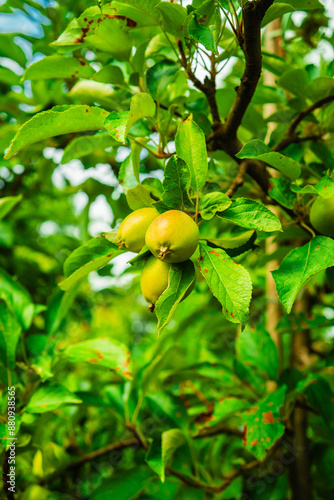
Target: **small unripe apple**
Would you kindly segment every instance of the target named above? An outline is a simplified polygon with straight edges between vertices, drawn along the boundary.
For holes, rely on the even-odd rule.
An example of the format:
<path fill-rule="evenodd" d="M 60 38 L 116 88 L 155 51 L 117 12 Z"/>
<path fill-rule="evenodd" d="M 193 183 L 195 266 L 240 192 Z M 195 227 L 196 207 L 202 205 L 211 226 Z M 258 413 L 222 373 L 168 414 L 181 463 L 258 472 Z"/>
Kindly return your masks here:
<path fill-rule="evenodd" d="M 179 263 L 188 260 L 193 254 L 198 246 L 199 238 L 199 232 L 198 227 L 192 218 L 182 211 L 176 210 L 170 210 L 159 215 L 151 224 L 147 230 L 145 240 L 148 247 L 153 254 L 162 261 L 168 263 Z"/>
<path fill-rule="evenodd" d="M 149 305 L 149 311 L 153 312 L 157 301 L 166 290 L 168 288 L 169 280 L 169 273 L 171 265 L 153 256 L 149 257 L 144 266 L 142 271 L 140 284 L 143 296 Z M 189 287 L 182 300 L 184 300 L 191 292 L 195 288 L 196 278 Z"/>
<path fill-rule="evenodd" d="M 159 298 L 168 287 L 168 280 L 170 265 L 152 256 L 146 262 L 143 268 L 140 282 L 142 293 L 145 299 L 149 304 L 149 309 L 152 313 L 154 310 L 155 304 Z"/>
<path fill-rule="evenodd" d="M 141 251 L 145 244 L 145 235 L 148 228 L 152 222 L 159 214 L 154 208 L 147 207 L 149 208 L 142 208 L 135 211 L 130 214 L 124 219 L 117 232 L 117 243 L 120 248 L 124 248 L 130 251 L 138 253 Z"/>
<path fill-rule="evenodd" d="M 320 233 L 326 236 L 334 237 L 334 195 L 329 198 L 324 198 L 318 197 L 313 204 L 311 208 L 310 215 L 310 219 L 311 223 L 316 230 Z"/>

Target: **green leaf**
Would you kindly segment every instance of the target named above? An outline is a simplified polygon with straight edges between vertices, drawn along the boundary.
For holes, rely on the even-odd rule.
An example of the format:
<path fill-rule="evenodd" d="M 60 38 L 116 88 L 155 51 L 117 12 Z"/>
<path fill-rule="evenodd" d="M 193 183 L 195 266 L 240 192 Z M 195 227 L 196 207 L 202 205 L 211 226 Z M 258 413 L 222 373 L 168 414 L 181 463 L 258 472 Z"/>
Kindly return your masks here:
<path fill-rule="evenodd" d="M 302 247 L 291 250 L 283 260 L 278 270 L 272 271 L 272 274 L 275 281 L 278 295 L 280 300 L 289 314 L 298 292 L 312 275 L 334 265 L 334 240 L 324 236 L 316 236 L 308 243 Z"/>
<path fill-rule="evenodd" d="M 122 61 L 127 61 L 131 54 L 132 44 L 133 44 L 131 36 L 127 31 L 126 27 L 131 20 L 125 19 L 125 20 L 114 18 L 113 19 L 109 18 L 105 19 L 100 23 L 98 23 L 98 19 L 95 15 L 94 22 L 96 19 L 97 25 L 96 29 L 92 35 L 86 37 L 84 41 L 87 45 L 112 55 L 113 56 Z"/>
<path fill-rule="evenodd" d="M 70 99 L 77 100 L 83 102 L 88 105 L 98 103 L 102 105 L 102 106 L 113 107 L 112 100 L 117 98 L 117 94 L 111 85 L 104 83 L 99 82 L 89 79 L 81 79 L 75 83 L 67 95 L 72 98 Z"/>
<path fill-rule="evenodd" d="M 306 12 L 314 10 L 318 10 L 318 9 L 322 11 L 324 10 L 324 7 L 322 3 L 318 0 L 307 0 L 307 2 L 304 1 L 306 0 L 293 0 L 292 4 L 296 10 L 306 11 Z"/>
<path fill-rule="evenodd" d="M 84 245 L 74 250 L 70 256 L 66 260 L 64 264 L 64 271 L 66 279 L 59 284 L 60 288 L 65 291 L 69 290 L 77 281 L 91 272 L 96 270 L 105 265 L 114 258 L 125 251 L 122 249 L 118 249 L 117 245 L 111 242 L 107 238 L 100 236 L 90 240 Z"/>
<path fill-rule="evenodd" d="M 294 193 L 307 194 L 315 194 L 319 195 L 323 198 L 330 198 L 334 193 L 334 179 L 330 175 L 326 174 L 316 185 L 307 185 L 303 187 L 295 185 L 291 185 L 291 189 Z"/>
<path fill-rule="evenodd" d="M 234 323 L 246 323 L 248 316 L 252 290 L 252 286 L 251 279 L 248 272 L 241 265 L 234 262 L 223 249 L 213 249 L 200 241 L 200 270 L 207 282 L 211 291 L 221 304 L 224 316 L 230 321 Z"/>
<path fill-rule="evenodd" d="M 240 152 L 236 155 L 238 158 L 245 159 L 245 158 L 249 159 L 253 158 L 264 162 L 278 170 L 289 178 L 293 180 L 297 179 L 301 173 L 301 167 L 296 161 L 280 153 L 271 151 L 269 147 L 262 141 L 257 139 L 255 139 L 245 144 Z"/>
<path fill-rule="evenodd" d="M 274 2 L 274 4 L 269 7 L 262 21 L 261 26 L 265 26 L 269 23 L 278 18 L 282 17 L 285 13 L 292 12 L 296 9 L 291 5 L 287 3 L 278 2 Z M 293 2 L 293 0 L 289 1 Z"/>
<path fill-rule="evenodd" d="M 252 104 L 257 105 L 262 105 L 270 103 L 276 104 L 280 105 L 285 104 L 286 98 L 285 100 L 284 94 L 279 88 L 275 87 L 268 86 L 262 85 L 260 86 L 258 85 L 256 90 L 252 99 Z"/>
<path fill-rule="evenodd" d="M 324 328 L 328 328 L 334 325 L 334 319 L 327 319 L 323 314 L 316 315 L 307 313 L 299 312 L 293 312 L 290 314 L 285 316 L 281 319 L 277 325 L 277 330 L 281 333 L 289 332 L 293 332 L 299 330 L 307 330 Z"/>
<path fill-rule="evenodd" d="M 234 257 L 242 254 L 249 250 L 253 250 L 257 247 L 254 243 L 256 239 L 257 235 L 254 230 L 250 230 L 242 233 L 236 236 L 229 238 L 219 238 L 213 239 L 209 238 L 200 238 L 206 241 L 209 246 L 215 248 L 223 248 L 230 257 Z"/>
<path fill-rule="evenodd" d="M 200 197 L 199 211 L 202 218 L 206 220 L 209 220 L 213 218 L 217 211 L 220 212 L 225 210 L 231 205 L 232 201 L 229 197 L 222 193 L 218 192 L 211 192 L 204 195 Z"/>
<path fill-rule="evenodd" d="M 128 205 L 132 210 L 136 210 L 140 208 L 153 207 L 156 201 L 151 195 L 151 191 L 141 184 L 139 184 L 135 187 L 127 190 L 126 196 Z"/>
<path fill-rule="evenodd" d="M 95 72 L 93 68 L 84 60 L 60 55 L 50 55 L 30 65 L 26 70 L 21 81 L 30 80 L 56 79 L 59 78 L 90 78 Z"/>
<path fill-rule="evenodd" d="M 0 34 L 0 57 L 7 57 L 17 62 L 20 66 L 25 67 L 27 61 L 27 57 L 21 47 L 20 47 L 13 41 L 13 37 L 12 32 L 8 34 Z M 4 4 L 1 5 L 4 6 Z"/>
<path fill-rule="evenodd" d="M 118 175 L 119 181 L 122 187 L 125 195 L 129 189 L 136 187 L 139 182 L 140 155 L 142 148 L 143 147 L 136 143 L 131 143 L 131 152 L 129 156 L 123 161 Z"/>
<path fill-rule="evenodd" d="M 96 73 L 95 73 L 92 79 L 98 82 L 106 83 L 114 85 L 123 85 L 124 83 L 124 76 L 122 71 L 118 66 L 114 65 L 109 65 L 107 66 L 101 67 L 103 68 Z"/>
<path fill-rule="evenodd" d="M 31 325 L 34 314 L 34 305 L 28 292 L 16 281 L 11 278 L 4 270 L 0 269 L 0 298 L 4 299 L 11 307 L 23 329 L 27 330 Z"/>
<path fill-rule="evenodd" d="M 0 247 L 4 247 L 9 248 L 13 246 L 14 242 L 14 228 L 12 224 L 11 224 L 9 220 L 1 222 L 0 223 Z"/>
<path fill-rule="evenodd" d="M 55 290 L 48 305 L 45 317 L 45 327 L 47 334 L 51 335 L 59 330 L 71 307 L 77 293 L 77 287 L 73 286 L 69 291 L 65 292 L 59 289 L 59 288 Z"/>
<path fill-rule="evenodd" d="M 115 371 L 119 375 L 128 380 L 132 380 L 132 372 L 129 349 L 123 344 L 114 339 L 104 338 L 98 338 L 96 339 L 90 340 L 72 345 L 66 348 L 63 354 L 72 362 L 85 362 L 102 366 Z"/>
<path fill-rule="evenodd" d="M 15 368 L 15 355 L 17 344 L 19 340 L 21 333 L 21 327 L 16 318 L 9 309 L 5 302 L 2 300 L 0 300 L 0 360 L 7 369 L 11 370 Z"/>
<path fill-rule="evenodd" d="M 225 488 L 224 489 L 222 493 L 221 500 L 240 499 L 242 499 L 243 493 L 243 479 L 242 477 L 238 477 L 235 479 Z M 283 497 L 279 499 L 278 498 L 275 500 L 283 500 Z"/>
<path fill-rule="evenodd" d="M 20 79 L 18 75 L 8 68 L 0 67 L 0 82 L 7 85 L 19 84 L 20 83 Z"/>
<path fill-rule="evenodd" d="M 138 262 L 142 264 L 141 265 L 146 261 L 148 257 L 152 255 L 150 251 L 146 245 L 144 245 L 144 246 L 140 252 L 133 258 L 128 261 L 131 265 L 136 266 Z"/>
<path fill-rule="evenodd" d="M 334 77 L 318 77 L 313 80 L 308 85 L 306 91 L 307 95 L 311 100 L 315 102 L 329 96 L 334 94 Z"/>
<path fill-rule="evenodd" d="M 0 199 L 0 220 L 4 218 L 15 206 L 18 203 L 22 200 L 22 195 L 17 195 L 19 196 L 8 196 Z"/>
<path fill-rule="evenodd" d="M 162 433 L 162 463 L 164 468 L 168 465 L 173 456 L 175 451 L 181 446 L 185 443 L 185 437 L 183 433 L 180 429 L 170 429 Z M 165 479 L 164 471 L 161 477 L 163 483 Z"/>
<path fill-rule="evenodd" d="M 282 87 L 295 95 L 299 96 L 304 100 L 306 96 L 306 89 L 309 83 L 308 79 L 308 75 L 305 69 L 299 69 L 293 69 L 289 70 L 282 75 L 277 81 L 278 85 Z"/>
<path fill-rule="evenodd" d="M 264 50 L 262 50 L 262 63 L 263 67 L 275 75 L 278 76 L 282 75 L 286 70 L 286 63 L 284 58 L 272 53 L 273 52 L 267 52 Z"/>
<path fill-rule="evenodd" d="M 47 386 L 41 386 L 35 391 L 33 395 L 30 399 L 28 404 L 25 410 L 30 413 L 44 413 L 55 409 L 60 407 L 65 404 L 79 404 L 83 402 L 78 398 L 66 388 L 60 385 L 54 386 Z"/>
<path fill-rule="evenodd" d="M 221 399 L 215 403 L 213 412 L 209 415 L 205 414 L 196 417 L 195 422 L 195 427 L 196 431 L 195 435 L 200 434 L 204 430 L 210 429 L 217 426 L 220 422 L 225 420 L 230 416 L 235 416 L 236 412 L 243 410 L 249 407 L 249 403 L 241 399 L 233 397 L 226 397 Z"/>
<path fill-rule="evenodd" d="M 169 282 L 168 287 L 155 304 L 155 311 L 158 318 L 158 330 L 159 336 L 163 329 L 169 322 L 179 302 L 184 298 L 186 293 L 194 281 L 195 277 L 195 269 L 192 261 L 189 260 L 185 262 L 171 265 L 169 273 Z"/>
<path fill-rule="evenodd" d="M 329 427 L 333 421 L 334 415 L 334 394 L 332 389 L 327 380 L 317 374 L 309 374 L 306 380 L 300 381 L 297 386 L 297 390 L 305 393 L 311 406 L 319 412 Z"/>
<path fill-rule="evenodd" d="M 80 48 L 84 45 L 100 50 L 118 58 L 118 60 L 128 60 L 131 52 L 132 44 L 132 39 L 128 32 L 129 28 L 133 28 L 138 24 L 134 20 L 123 15 L 116 14 L 113 8 L 109 6 L 104 7 L 103 16 L 97 6 L 86 9 L 80 17 L 71 21 L 65 30 L 52 45 L 57 47 L 68 46 L 66 47 L 74 46 Z"/>
<path fill-rule="evenodd" d="M 169 100 L 168 89 L 169 84 L 173 83 L 179 73 L 179 69 L 175 62 L 168 59 L 164 59 L 158 62 L 147 70 L 146 76 L 147 86 L 149 91 L 153 97 L 159 101 Z"/>
<path fill-rule="evenodd" d="M 80 158 L 84 156 L 92 154 L 96 152 L 103 151 L 107 148 L 114 147 L 114 146 L 119 147 L 119 142 L 112 138 L 108 132 L 102 132 L 94 135 L 86 135 L 75 137 L 72 141 L 68 143 L 64 150 L 62 161 L 62 165 L 71 161 L 71 160 Z"/>
<path fill-rule="evenodd" d="M 161 442 L 153 441 L 146 457 L 146 461 L 154 471 L 158 474 L 163 484 L 165 481 L 165 468 L 170 462 L 176 450 L 185 443 L 185 437 L 183 432 L 179 429 L 171 429 L 161 433 Z"/>
<path fill-rule="evenodd" d="M 280 177 L 271 177 L 270 180 L 270 185 L 269 192 L 271 197 L 285 207 L 292 209 L 297 202 L 297 198 L 296 194 L 292 191 L 292 187 L 291 183 L 287 180 Z"/>
<path fill-rule="evenodd" d="M 114 2 L 119 6 L 124 4 L 125 6 L 129 5 L 138 9 L 141 16 L 142 16 L 144 24 L 148 24 L 147 13 L 151 14 L 150 15 L 150 20 L 148 21 L 152 22 L 152 19 L 155 20 L 155 24 L 158 24 L 157 20 L 154 16 L 154 9 L 159 2 L 159 0 L 121 0 L 118 2 Z M 123 9 L 120 9 L 120 12 L 123 13 Z"/>
<path fill-rule="evenodd" d="M 151 392 L 153 391 L 147 393 L 146 398 L 151 414 L 157 415 L 170 426 L 177 426 L 187 434 L 188 432 L 189 419 L 187 411 L 182 400 L 169 394 L 165 391 L 159 391 Z"/>
<path fill-rule="evenodd" d="M 166 32 L 171 34 L 177 38 L 183 40 L 183 27 L 185 19 L 187 15 L 187 10 L 179 4 L 174 3 L 160 2 L 155 8 L 159 11 L 162 17 L 163 22 L 163 26 Z"/>
<path fill-rule="evenodd" d="M 218 55 L 217 45 L 218 37 L 217 31 L 221 31 L 219 29 L 221 21 L 219 8 L 213 0 L 207 0 L 200 3 L 199 7 L 188 15 L 184 23 L 183 33 L 187 44 L 191 44 L 192 40 L 195 40 L 203 44 L 206 49 Z"/>
<path fill-rule="evenodd" d="M 248 242 L 255 233 L 254 229 L 238 234 L 239 235 L 229 238 L 200 238 L 205 240 L 214 246 L 221 248 L 225 250 L 230 249 L 235 249 L 243 245 Z"/>
<path fill-rule="evenodd" d="M 284 2 L 274 2 L 274 4 L 270 6 L 265 15 L 262 21 L 261 27 L 266 25 L 275 19 L 282 17 L 286 13 L 297 11 L 299 10 L 304 11 L 310 11 L 319 9 L 323 12 L 324 6 L 317 0 L 312 0 L 305 2 L 305 0 L 291 0 Z"/>
<path fill-rule="evenodd" d="M 188 117 L 181 122 L 178 128 L 175 141 L 176 145 L 176 152 L 179 157 L 185 161 L 189 169 L 191 177 L 191 185 L 195 193 L 198 193 L 205 184 L 208 166 L 206 145 L 205 141 L 205 137 L 202 131 L 194 121 L 191 113 Z"/>
<path fill-rule="evenodd" d="M 236 342 L 236 353 L 239 360 L 244 364 L 257 372 L 266 379 L 277 380 L 278 372 L 278 358 L 277 349 L 271 337 L 261 326 L 253 327 L 246 326 L 245 329 L 238 334 Z"/>
<path fill-rule="evenodd" d="M 108 114 L 108 112 L 100 108 L 81 105 L 67 106 L 57 106 L 49 110 L 37 114 L 21 126 L 11 143 L 5 155 L 5 159 L 9 159 L 18 151 L 22 148 L 48 138 L 69 133 L 91 130 L 102 129 L 104 121 Z"/>
<path fill-rule="evenodd" d="M 222 213 L 217 215 L 221 218 L 242 227 L 269 232 L 282 230 L 281 224 L 278 218 L 267 208 L 262 203 L 242 197 L 232 201 L 232 205 Z"/>
<path fill-rule="evenodd" d="M 234 357 L 233 362 L 234 371 L 240 381 L 246 386 L 253 387 L 255 391 L 259 394 L 265 393 L 266 389 L 266 383 L 262 377 L 255 371 L 250 367 L 241 362 L 237 357 Z"/>
<path fill-rule="evenodd" d="M 160 478 L 161 482 L 165 482 L 165 468 L 162 462 L 162 450 L 161 439 L 153 439 L 151 443 L 145 459 L 146 462 L 150 467 Z"/>
<path fill-rule="evenodd" d="M 111 112 L 104 122 L 104 126 L 112 136 L 118 141 L 124 143 L 130 128 L 135 122 L 145 117 L 155 117 L 156 106 L 154 101 L 150 95 L 146 93 L 140 93 L 135 95 L 131 99 L 130 108 L 129 112 Z"/>
<path fill-rule="evenodd" d="M 90 500 L 105 500 L 109 499 L 126 500 L 136 498 L 139 493 L 146 488 L 153 479 L 154 475 L 150 468 L 146 466 L 137 466 L 134 468 L 125 470 L 121 472 L 113 473 L 112 477 L 108 479 L 94 491 L 90 495 Z"/>
<path fill-rule="evenodd" d="M 271 393 L 266 397 L 256 403 L 256 405 L 249 410 L 243 413 L 243 421 L 246 428 L 245 433 L 245 444 L 247 448 L 257 459 L 262 460 L 264 459 L 268 451 L 283 434 L 285 429 L 282 423 L 282 418 L 280 410 L 284 402 L 286 387 L 284 384 L 278 391 Z"/>
<path fill-rule="evenodd" d="M 163 185 L 164 191 L 162 196 L 162 200 L 168 207 L 183 210 L 185 206 L 191 206 L 193 204 L 189 197 L 190 179 L 190 174 L 188 166 L 182 159 L 175 155 L 173 155 L 169 160 L 165 168 Z"/>

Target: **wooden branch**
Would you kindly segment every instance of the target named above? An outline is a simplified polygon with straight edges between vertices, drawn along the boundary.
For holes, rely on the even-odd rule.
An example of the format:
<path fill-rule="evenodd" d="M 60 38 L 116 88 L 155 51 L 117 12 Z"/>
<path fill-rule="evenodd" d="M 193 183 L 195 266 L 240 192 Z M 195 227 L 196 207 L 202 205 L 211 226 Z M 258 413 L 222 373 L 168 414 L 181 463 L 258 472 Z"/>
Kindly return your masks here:
<path fill-rule="evenodd" d="M 121 450 L 130 447 L 138 446 L 139 442 L 137 438 L 130 438 L 132 439 L 123 440 L 113 443 L 92 452 L 84 455 L 75 461 L 71 462 L 67 467 L 67 470 L 70 469 L 79 467 L 86 463 L 109 453 L 116 450 Z"/>
<path fill-rule="evenodd" d="M 245 55 L 245 67 L 244 72 L 241 78 L 240 86 L 236 89 L 237 94 L 225 122 L 216 133 L 218 139 L 219 135 L 224 136 L 224 142 L 236 140 L 237 131 L 240 125 L 253 96 L 261 74 L 262 68 L 261 39 L 261 22 L 267 10 L 272 4 L 274 0 L 259 0 L 257 1 L 250 1 L 245 4 L 242 10 L 243 22 L 243 34 L 239 33 L 239 43 Z"/>
<path fill-rule="evenodd" d="M 296 132 L 297 127 L 302 121 L 305 117 L 315 110 L 329 103 L 334 101 L 334 95 L 330 95 L 316 102 L 298 114 L 296 118 L 292 121 L 283 139 L 271 149 L 275 151 L 280 151 L 284 149 L 293 143 L 297 143 L 306 141 L 311 140 L 317 140 L 321 139 L 323 134 L 315 134 L 307 136 L 301 137 Z"/>
<path fill-rule="evenodd" d="M 226 489 L 234 480 L 245 472 L 261 464 L 261 461 L 256 460 L 242 466 L 238 469 L 233 470 L 229 473 L 224 476 L 224 481 L 219 485 L 211 485 L 203 482 L 194 477 L 188 476 L 176 471 L 170 467 L 166 467 L 166 469 L 170 474 L 179 479 L 185 484 L 190 487 L 199 489 L 203 489 L 209 492 L 219 493 Z"/>
<path fill-rule="evenodd" d="M 323 135 L 324 134 L 321 133 L 317 134 L 311 134 L 306 136 L 300 137 L 296 134 L 290 137 L 286 137 L 282 139 L 279 143 L 272 148 L 273 151 L 277 152 L 281 151 L 285 149 L 290 145 L 292 144 L 296 144 L 309 141 L 317 141 L 322 139 Z"/>
<path fill-rule="evenodd" d="M 334 95 L 330 95 L 316 102 L 312 105 L 307 108 L 303 111 L 299 113 L 297 117 L 294 119 L 289 128 L 288 132 L 291 136 L 292 135 L 301 121 L 309 114 L 316 109 L 317 109 L 333 101 L 334 101 Z"/>
<path fill-rule="evenodd" d="M 133 424 L 127 424 L 127 428 L 133 435 L 135 439 L 139 442 L 140 446 L 147 450 L 149 449 L 149 445 L 145 438 L 145 437 L 142 433 L 140 428 Z"/>
<path fill-rule="evenodd" d="M 307 410 L 296 405 L 288 421 L 288 426 L 293 432 L 294 443 L 301 451 L 296 455 L 296 459 L 290 466 L 290 481 L 293 500 L 312 500 L 313 496 L 312 492 L 310 447 L 307 435 L 308 419 Z M 300 370 L 309 368 L 313 361 L 310 351 L 310 331 L 305 329 L 300 329 L 295 332 L 291 339 L 291 349 L 290 364 L 292 368 L 296 368 Z M 294 306 L 294 312 L 299 312 L 308 313 L 312 310 L 313 298 L 308 292 L 299 293 Z"/>
<path fill-rule="evenodd" d="M 247 170 L 248 162 L 246 161 L 242 161 L 239 165 L 239 170 L 232 184 L 225 194 L 229 197 L 231 198 L 240 186 L 242 186 L 244 182 L 244 178 Z"/>
<path fill-rule="evenodd" d="M 245 56 L 245 69 L 239 86 L 237 89 L 237 94 L 225 122 L 218 127 L 214 129 L 213 133 L 207 139 L 208 148 L 212 150 L 222 149 L 240 164 L 244 163 L 236 158 L 236 154 L 241 150 L 242 144 L 237 137 L 237 131 L 240 125 L 253 96 L 261 74 L 262 68 L 261 37 L 261 23 L 266 11 L 272 4 L 274 0 L 257 0 L 259 1 L 247 2 L 244 6 L 242 12 L 242 21 L 243 33 L 239 29 L 238 39 Z M 269 188 L 269 176 L 263 163 L 254 161 L 248 161 L 247 171 L 252 178 L 256 181 L 267 195 Z M 241 173 L 236 179 L 236 184 L 231 185 L 231 196 L 241 184 L 244 167 L 242 167 Z"/>
<path fill-rule="evenodd" d="M 204 93 L 207 99 L 210 109 L 212 116 L 213 122 L 213 126 L 217 127 L 220 123 L 220 120 L 218 108 L 216 100 L 216 93 L 215 74 L 215 70 L 213 65 L 212 67 L 211 78 L 205 78 L 205 82 L 203 83 L 197 78 L 192 70 L 190 65 L 187 61 L 183 46 L 182 40 L 177 40 L 177 44 L 181 57 L 180 62 L 182 66 L 186 71 L 189 78 L 194 84 L 196 88 Z"/>
<path fill-rule="evenodd" d="M 82 456 L 78 459 L 63 466 L 66 467 L 66 472 L 63 467 L 58 469 L 51 474 L 45 477 L 41 478 L 39 484 L 50 484 L 50 482 L 57 479 L 70 470 L 78 468 L 85 464 L 110 453 L 117 450 L 120 450 L 131 447 L 141 447 L 140 441 L 136 438 L 132 438 L 115 442 L 86 454 Z"/>
<path fill-rule="evenodd" d="M 208 484 L 204 483 L 196 478 L 183 474 L 175 470 L 170 467 L 166 467 L 166 471 L 171 475 L 179 479 L 184 484 L 190 487 L 194 488 L 208 490 L 206 489 L 210 487 Z"/>
<path fill-rule="evenodd" d="M 208 438 L 216 435 L 223 434 L 227 435 L 234 436 L 241 438 L 243 437 L 243 432 L 235 428 L 232 428 L 224 424 L 221 424 L 221 425 L 201 431 L 200 433 L 192 437 L 197 440 L 197 439 Z"/>

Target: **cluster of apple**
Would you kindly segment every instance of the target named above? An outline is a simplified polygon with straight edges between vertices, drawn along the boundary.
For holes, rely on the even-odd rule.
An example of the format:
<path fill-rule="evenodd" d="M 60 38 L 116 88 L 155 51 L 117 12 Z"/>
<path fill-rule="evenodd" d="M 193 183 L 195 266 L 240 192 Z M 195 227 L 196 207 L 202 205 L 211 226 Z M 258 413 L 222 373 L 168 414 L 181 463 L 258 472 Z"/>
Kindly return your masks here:
<path fill-rule="evenodd" d="M 152 255 L 146 261 L 143 268 L 141 278 L 141 288 L 144 298 L 149 304 L 149 310 L 153 312 L 157 301 L 168 286 L 168 277 L 171 264 L 185 262 L 195 253 L 199 240 L 199 233 L 198 226 L 190 216 L 180 210 L 170 210 L 160 214 L 153 208 L 142 208 L 133 212 L 124 219 L 117 232 L 117 245 L 130 251 L 139 253 L 146 244 Z"/>

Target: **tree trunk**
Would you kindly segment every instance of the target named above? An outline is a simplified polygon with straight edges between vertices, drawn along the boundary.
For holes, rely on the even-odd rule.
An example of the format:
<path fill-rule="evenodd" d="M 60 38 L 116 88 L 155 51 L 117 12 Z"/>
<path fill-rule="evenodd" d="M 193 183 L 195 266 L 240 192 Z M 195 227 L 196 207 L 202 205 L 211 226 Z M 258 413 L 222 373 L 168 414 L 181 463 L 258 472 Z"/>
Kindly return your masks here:
<path fill-rule="evenodd" d="M 310 468 L 311 468 L 309 448 L 309 442 L 307 438 L 307 411 L 296 406 L 290 418 L 289 424 L 294 435 L 292 443 L 296 451 L 295 460 L 290 466 L 290 482 L 293 494 L 293 500 L 313 500 L 312 489 Z M 312 359 L 310 355 L 310 339 L 309 330 L 300 330 L 292 334 L 291 343 L 291 367 L 301 370 L 312 364 Z M 311 297 L 304 291 L 297 298 L 293 312 L 309 312 L 312 305 Z"/>

